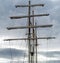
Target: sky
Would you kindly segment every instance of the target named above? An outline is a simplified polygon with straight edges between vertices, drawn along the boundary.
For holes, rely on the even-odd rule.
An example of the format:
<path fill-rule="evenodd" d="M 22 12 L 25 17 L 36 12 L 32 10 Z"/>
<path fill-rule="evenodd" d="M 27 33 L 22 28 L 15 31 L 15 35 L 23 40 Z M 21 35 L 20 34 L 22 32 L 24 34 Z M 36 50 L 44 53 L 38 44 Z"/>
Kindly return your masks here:
<path fill-rule="evenodd" d="M 16 19 L 12 20 L 10 18 L 11 16 L 15 16 L 28 15 L 28 8 L 15 8 L 15 5 L 20 4 L 20 5 L 24 4 L 28 4 L 28 1 L 30 0 L 0 0 L 0 63 L 11 63 L 9 62 L 17 63 L 25 61 L 25 63 L 27 63 L 28 46 L 27 41 L 17 41 L 19 40 L 15 41 L 2 41 L 5 39 L 12 38 L 16 38 L 27 37 L 26 33 L 27 33 L 28 30 L 26 29 L 10 30 L 10 31 L 6 29 L 7 27 L 16 26 L 26 26 L 28 21 L 27 17 L 25 20 L 25 18 L 23 19 L 18 19 L 14 20 Z M 49 24 L 53 24 L 53 27 L 51 28 L 38 28 L 37 31 L 37 35 L 38 37 L 42 37 L 49 36 L 56 37 L 56 39 L 48 40 L 38 40 L 38 45 L 39 43 L 38 48 L 38 63 L 40 62 L 42 63 L 46 63 L 44 62 L 49 63 L 54 63 L 52 62 L 57 63 L 59 63 L 60 61 L 60 39 L 59 41 L 60 37 L 60 16 L 59 18 L 60 14 L 60 0 L 31 0 L 31 4 L 44 4 L 44 7 L 37 7 L 31 8 L 31 11 L 34 10 L 34 13 L 37 14 L 47 13 L 48 15 L 48 13 L 51 15 L 44 17 L 38 17 L 34 18 L 36 23 L 37 23 L 37 25 Z M 24 59 L 24 54 L 26 55 Z M 31 13 L 32 15 L 32 12 Z"/>

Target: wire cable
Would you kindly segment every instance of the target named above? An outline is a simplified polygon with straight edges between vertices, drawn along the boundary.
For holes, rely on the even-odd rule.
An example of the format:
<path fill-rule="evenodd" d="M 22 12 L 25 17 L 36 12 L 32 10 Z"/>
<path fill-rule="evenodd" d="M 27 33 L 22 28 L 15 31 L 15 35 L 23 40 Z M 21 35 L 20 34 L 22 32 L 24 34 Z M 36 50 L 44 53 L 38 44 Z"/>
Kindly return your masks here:
<path fill-rule="evenodd" d="M 47 57 L 48 57 L 48 38 L 47 40 L 47 44 L 46 49 L 47 49 L 46 53 L 46 57 Z M 46 62 L 47 63 L 47 60 L 49 59 L 46 58 Z"/>
<path fill-rule="evenodd" d="M 25 63 L 26 52 L 24 52 L 23 63 Z M 26 45 L 27 47 L 27 42 Z M 26 40 L 25 41 L 26 43 Z"/>
<path fill-rule="evenodd" d="M 9 40 L 10 50 L 10 56 L 11 54 L 10 59 L 11 59 L 10 63 L 14 63 L 12 62 L 13 60 L 13 56 L 11 48 L 11 44 Z"/>

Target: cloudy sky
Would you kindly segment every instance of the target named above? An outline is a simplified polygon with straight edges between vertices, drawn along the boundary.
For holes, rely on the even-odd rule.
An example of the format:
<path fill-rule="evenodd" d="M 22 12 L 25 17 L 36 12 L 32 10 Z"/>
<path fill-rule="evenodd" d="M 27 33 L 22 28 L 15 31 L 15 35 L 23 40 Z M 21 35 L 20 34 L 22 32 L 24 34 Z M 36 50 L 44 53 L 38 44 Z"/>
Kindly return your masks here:
<path fill-rule="evenodd" d="M 22 63 L 23 61 L 23 59 L 26 63 L 27 61 L 27 50 L 28 46 L 27 45 L 27 41 L 17 41 L 19 40 L 15 41 L 9 41 L 11 42 L 7 41 L 3 41 L 3 39 L 12 38 L 27 37 L 26 35 L 27 31 L 27 29 L 25 30 L 26 29 L 19 30 L 21 29 L 15 30 L 10 30 L 10 31 L 6 29 L 7 27 L 14 26 L 19 26 L 23 25 L 21 26 L 27 25 L 28 19 L 24 19 L 12 20 L 8 17 L 12 16 L 16 16 L 20 15 L 18 16 L 24 15 L 28 15 L 28 8 L 15 8 L 16 3 L 17 4 L 21 4 L 19 5 L 24 4 L 28 4 L 28 1 L 30 0 L 0 0 L 0 63 L 7 63 L 14 62 L 12 63 L 16 62 L 15 63 L 21 62 Z M 50 63 L 54 63 L 52 62 L 57 63 L 59 63 L 60 61 L 60 40 L 59 42 L 60 36 L 60 17 L 59 19 L 60 13 L 60 0 L 31 0 L 31 4 L 38 4 L 42 3 L 46 5 L 43 7 L 35 7 L 30 9 L 35 11 L 35 14 L 47 13 L 51 14 L 49 16 L 45 17 L 36 17 L 35 19 L 35 23 L 36 21 L 37 25 L 49 24 L 53 24 L 53 27 L 51 28 L 38 28 L 37 31 L 37 35 L 38 37 L 41 36 L 39 37 L 44 36 L 44 37 L 47 36 L 52 36 L 56 37 L 56 39 L 50 40 L 38 40 L 38 45 L 39 43 L 38 50 L 38 62 L 45 63 L 45 62 Z M 25 59 L 24 60 L 24 55 L 25 55 Z"/>

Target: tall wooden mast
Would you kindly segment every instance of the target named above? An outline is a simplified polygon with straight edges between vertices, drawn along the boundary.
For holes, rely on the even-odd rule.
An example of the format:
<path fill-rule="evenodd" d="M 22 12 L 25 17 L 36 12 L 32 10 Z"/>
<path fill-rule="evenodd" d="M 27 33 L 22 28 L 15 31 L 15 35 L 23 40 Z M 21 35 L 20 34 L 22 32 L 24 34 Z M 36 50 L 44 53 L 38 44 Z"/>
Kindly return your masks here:
<path fill-rule="evenodd" d="M 29 0 L 29 4 L 27 5 L 17 5 L 15 6 L 16 8 L 21 7 L 28 7 L 28 17 L 27 15 L 25 16 L 13 16 L 9 18 L 14 19 L 28 18 L 28 24 L 27 22 L 28 26 L 24 26 L 16 27 L 7 27 L 8 30 L 17 29 L 24 29 L 28 28 L 28 32 L 26 33 L 28 33 L 28 37 L 26 38 L 18 38 L 8 39 L 4 39 L 4 41 L 8 41 L 19 40 L 28 40 L 28 55 L 29 53 L 28 58 L 28 63 L 37 63 L 37 48 L 38 42 L 37 44 L 38 39 L 55 39 L 55 37 L 37 37 L 37 33 L 35 32 L 36 30 L 36 28 L 44 28 L 49 27 L 49 28 L 53 26 L 52 24 L 42 25 L 35 25 L 34 18 L 35 17 L 49 16 L 49 14 L 43 14 L 35 15 L 33 10 L 32 15 L 31 14 L 31 7 L 33 7 L 42 6 L 43 8 L 44 4 L 35 4 L 31 5 L 31 1 Z M 32 22 L 31 20 L 32 17 Z M 31 32 L 31 30 L 32 30 L 32 31 Z M 31 36 L 31 34 L 32 34 L 32 35 Z"/>

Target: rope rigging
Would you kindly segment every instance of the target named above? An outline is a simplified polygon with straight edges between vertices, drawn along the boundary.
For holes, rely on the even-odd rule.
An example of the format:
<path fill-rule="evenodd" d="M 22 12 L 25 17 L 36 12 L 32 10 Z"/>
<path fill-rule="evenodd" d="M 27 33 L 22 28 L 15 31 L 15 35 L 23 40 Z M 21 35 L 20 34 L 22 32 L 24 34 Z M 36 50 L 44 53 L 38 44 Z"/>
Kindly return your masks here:
<path fill-rule="evenodd" d="M 28 54 L 25 53 L 27 52 L 24 52 L 23 63 L 25 63 L 25 59 Z M 25 39 L 25 41 L 27 47 L 27 43 Z"/>
<path fill-rule="evenodd" d="M 13 55 L 11 45 L 11 44 L 9 40 L 10 50 L 10 56 L 11 54 L 10 58 L 10 60 L 11 58 L 10 63 L 13 63 Z"/>

